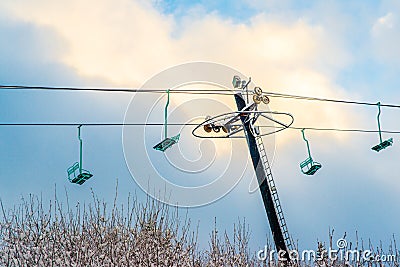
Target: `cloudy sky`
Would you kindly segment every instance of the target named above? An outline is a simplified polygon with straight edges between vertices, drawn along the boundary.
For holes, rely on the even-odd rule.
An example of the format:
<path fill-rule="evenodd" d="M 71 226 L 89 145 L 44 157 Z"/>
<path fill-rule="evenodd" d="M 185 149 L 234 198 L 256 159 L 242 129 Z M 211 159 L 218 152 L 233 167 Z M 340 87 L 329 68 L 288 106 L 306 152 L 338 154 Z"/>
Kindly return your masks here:
<path fill-rule="evenodd" d="M 400 68 L 400 3 L 394 0 L 382 1 L 251 1 L 241 0 L 229 1 L 105 0 L 95 1 L 5 0 L 0 2 L 0 85 L 74 86 L 79 87 L 139 88 L 159 72 L 183 63 L 205 61 L 226 65 L 249 77 L 266 91 L 312 96 L 399 104 L 398 75 Z M 307 131 L 314 158 L 324 166 L 314 177 L 306 177 L 299 172 L 298 164 L 306 158 L 306 148 L 299 131 L 288 130 L 264 141 L 273 144 L 273 170 L 291 235 L 305 248 L 310 248 L 319 240 L 326 240 L 329 228 L 334 228 L 338 238 L 346 231 L 353 241 L 356 229 L 360 236 L 388 244 L 393 234 L 400 235 L 398 224 L 400 217 L 398 204 L 400 198 L 398 137 L 394 136 L 394 146 L 378 154 L 369 149 L 378 142 L 378 134 L 323 132 Z M 124 156 L 121 127 L 84 127 L 82 134 L 85 142 L 84 168 L 89 169 L 96 175 L 82 187 L 70 184 L 66 178 L 66 168 L 77 160 L 78 146 L 75 127 L 0 127 L 1 180 L 0 197 L 8 208 L 30 193 L 41 194 L 46 200 L 54 196 L 54 186 L 60 193 L 66 189 L 73 201 L 91 201 L 91 188 L 108 202 L 112 198 L 117 177 L 119 182 L 119 196 L 123 201 L 131 191 L 143 199 L 145 195 L 132 178 Z M 1 123 L 62 122 L 122 122 L 132 98 L 131 94 L 115 93 L 25 91 L 21 92 L 1 90 Z M 216 202 L 188 210 L 189 217 L 199 226 L 200 239 L 205 245 L 216 216 L 219 228 L 232 231 L 234 221 L 245 218 L 251 228 L 253 249 L 263 247 L 269 228 L 259 193 L 248 193 L 253 171 L 248 168 L 235 188 Z M 376 107 L 356 106 L 273 98 L 268 109 L 292 113 L 297 127 L 326 127 L 376 129 Z M 239 152 L 241 156 L 232 160 L 236 167 L 248 160 L 245 140 L 229 141 L 230 147 L 219 141 L 204 149 L 214 152 L 217 172 L 231 154 Z M 166 158 L 154 151 L 141 140 L 137 140 L 137 168 L 141 170 L 140 154 L 146 152 L 152 164 L 163 170 Z M 196 157 L 190 148 L 200 145 L 188 132 L 179 148 L 169 150 L 166 156 L 175 161 L 174 154 L 187 153 L 187 157 Z M 383 129 L 399 130 L 396 117 L 400 110 L 384 108 L 382 112 Z M 188 120 L 195 116 L 208 115 L 199 103 L 189 112 L 175 112 L 175 121 Z M 180 184 L 194 180 L 188 172 L 171 173 Z M 153 119 L 161 122 L 164 99 L 156 95 L 153 100 L 160 100 Z M 177 108 L 194 99 L 181 96 L 172 99 L 171 108 Z M 149 144 L 158 140 L 162 129 L 148 132 Z M 233 98 L 216 99 L 221 103 L 234 107 Z M 212 172 L 201 178 L 211 180 Z"/>

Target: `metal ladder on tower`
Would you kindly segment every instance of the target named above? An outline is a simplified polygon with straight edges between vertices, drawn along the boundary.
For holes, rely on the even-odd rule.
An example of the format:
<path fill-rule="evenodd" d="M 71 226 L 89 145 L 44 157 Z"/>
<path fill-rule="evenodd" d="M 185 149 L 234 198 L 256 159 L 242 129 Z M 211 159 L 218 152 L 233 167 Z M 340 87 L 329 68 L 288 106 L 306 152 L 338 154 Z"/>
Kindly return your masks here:
<path fill-rule="evenodd" d="M 255 139 L 256 139 L 257 147 L 259 151 L 262 164 L 269 186 L 272 198 L 274 202 L 275 211 L 277 215 L 279 222 L 280 227 L 288 250 L 292 250 L 292 243 L 289 234 L 287 226 L 283 213 L 279 198 L 275 184 L 272 174 L 271 167 L 270 167 L 263 141 L 261 136 L 256 136 Z"/>

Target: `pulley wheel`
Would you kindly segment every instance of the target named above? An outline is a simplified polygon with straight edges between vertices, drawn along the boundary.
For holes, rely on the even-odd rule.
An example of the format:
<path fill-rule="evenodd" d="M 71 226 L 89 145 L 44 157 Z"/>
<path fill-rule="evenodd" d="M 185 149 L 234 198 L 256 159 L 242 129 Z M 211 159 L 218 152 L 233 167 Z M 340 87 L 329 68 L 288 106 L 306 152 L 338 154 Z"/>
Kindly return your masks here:
<path fill-rule="evenodd" d="M 267 105 L 270 103 L 270 100 L 268 96 L 264 95 L 262 97 L 262 102 Z"/>
<path fill-rule="evenodd" d="M 259 95 L 260 97 L 262 94 L 262 89 L 259 87 L 255 87 L 254 90 L 255 94 Z"/>
<path fill-rule="evenodd" d="M 260 104 L 262 101 L 262 97 L 260 95 L 254 94 L 253 96 L 253 100 L 256 104 Z"/>

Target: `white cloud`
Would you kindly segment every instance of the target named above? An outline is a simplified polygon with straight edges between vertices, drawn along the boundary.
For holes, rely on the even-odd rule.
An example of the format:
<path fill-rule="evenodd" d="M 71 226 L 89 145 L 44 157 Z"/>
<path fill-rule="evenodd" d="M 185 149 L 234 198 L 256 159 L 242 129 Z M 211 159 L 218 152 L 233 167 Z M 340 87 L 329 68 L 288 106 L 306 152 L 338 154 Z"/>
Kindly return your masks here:
<path fill-rule="evenodd" d="M 331 76 L 348 63 L 350 56 L 341 46 L 340 38 L 330 35 L 322 25 L 312 25 L 301 19 L 290 23 L 284 23 L 269 19 L 266 15 L 260 14 L 252 18 L 249 24 L 238 24 L 214 14 L 195 13 L 191 11 L 190 16 L 181 20 L 181 25 L 171 16 L 161 14 L 147 2 L 123 0 L 116 2 L 108 0 L 96 1 L 92 0 L 86 1 L 73 0 L 66 2 L 43 0 L 33 2 L 20 0 L 0 3 L 0 5 L 18 17 L 36 24 L 52 28 L 63 37 L 68 46 L 61 60 L 69 66 L 77 70 L 81 75 L 103 77 L 120 86 L 137 86 L 157 72 L 169 66 L 189 61 L 204 60 L 222 63 L 235 67 L 250 76 L 266 91 L 274 91 L 323 97 L 347 97 L 346 93 L 333 81 Z M 272 99 L 271 106 L 274 110 L 291 112 L 295 114 L 296 125 L 334 127 L 347 127 L 349 123 L 348 111 L 336 106 L 315 104 L 308 102 L 294 104 L 290 101 Z"/>
<path fill-rule="evenodd" d="M 193 60 L 210 60 L 234 65 L 243 68 L 261 66 L 268 69 L 290 69 L 311 67 L 324 61 L 325 66 L 345 65 L 347 54 L 330 44 L 335 43 L 324 31 L 322 27 L 309 25 L 301 20 L 289 25 L 269 21 L 262 15 L 253 18 L 250 25 L 235 24 L 228 20 L 224 20 L 215 15 L 209 15 L 198 17 L 194 15 L 183 21 L 184 25 L 177 25 L 173 17 L 160 14 L 151 5 L 141 2 L 124 0 L 117 3 L 113 1 L 83 1 L 73 0 L 66 3 L 44 0 L 32 2 L 26 1 L 9 2 L 1 4 L 20 18 L 39 24 L 53 27 L 69 43 L 69 50 L 63 58 L 64 62 L 75 68 L 83 75 L 100 75 L 120 84 L 131 84 L 147 78 L 152 72 L 171 65 Z M 178 37 L 173 38 L 174 32 L 181 32 Z M 331 58 L 330 54 L 335 54 L 335 58 Z"/>
<path fill-rule="evenodd" d="M 86 1 L 73 0 L 66 2 L 44 0 L 32 2 L 19 0 L 4 2 L 0 5 L 22 19 L 52 28 L 64 38 L 69 48 L 61 59 L 64 63 L 75 69 L 82 75 L 104 77 L 117 85 L 130 86 L 138 86 L 154 73 L 172 65 L 190 61 L 203 60 L 218 62 L 232 66 L 253 77 L 256 83 L 268 91 L 283 91 L 298 94 L 331 97 L 345 96 L 344 92 L 335 85 L 330 75 L 347 64 L 350 56 L 341 46 L 337 36 L 331 36 L 323 26 L 310 24 L 302 20 L 286 24 L 275 21 L 262 14 L 251 19 L 249 24 L 236 24 L 215 14 L 197 16 L 194 14 L 181 20 L 182 25 L 177 25 L 177 21 L 171 16 L 161 14 L 147 2 L 123 0 L 117 2 L 108 0 L 96 1 L 92 0 Z M 338 125 L 346 119 L 339 110 L 322 107 L 323 112 L 316 112 L 318 121 L 326 121 Z M 301 118 L 313 111 L 312 105 L 307 106 L 307 111 L 294 108 L 290 103 L 292 112 L 302 115 L 295 119 L 301 123 L 306 122 Z M 290 106 L 283 105 L 275 108 L 283 111 Z"/>
<path fill-rule="evenodd" d="M 377 23 L 378 25 L 375 24 L 374 27 L 377 27 L 382 26 L 388 28 L 393 28 L 394 24 L 394 17 L 393 13 L 389 12 L 388 14 L 378 19 Z"/>
<path fill-rule="evenodd" d="M 381 17 L 377 18 L 371 30 L 371 34 L 374 51 L 373 51 L 378 60 L 385 63 L 390 63 L 395 64 L 400 62 L 400 52 L 398 48 L 398 45 L 400 41 L 400 28 L 398 16 L 398 12 L 389 12 Z"/>
<path fill-rule="evenodd" d="M 162 68 L 165 61 L 169 62 L 175 53 L 169 35 L 171 31 L 173 21 L 169 17 L 160 15 L 147 4 L 143 2 L 125 0 L 116 2 L 112 1 L 82 1 L 74 0 L 66 2 L 41 0 L 33 2 L 23 1 L 1 3 L 13 13 L 22 19 L 41 25 L 52 27 L 65 39 L 69 46 L 62 60 L 68 65 L 76 69 L 81 75 L 96 76 L 100 75 L 107 78 L 117 84 L 132 85 L 132 83 L 138 84 L 151 73 L 154 68 Z"/>

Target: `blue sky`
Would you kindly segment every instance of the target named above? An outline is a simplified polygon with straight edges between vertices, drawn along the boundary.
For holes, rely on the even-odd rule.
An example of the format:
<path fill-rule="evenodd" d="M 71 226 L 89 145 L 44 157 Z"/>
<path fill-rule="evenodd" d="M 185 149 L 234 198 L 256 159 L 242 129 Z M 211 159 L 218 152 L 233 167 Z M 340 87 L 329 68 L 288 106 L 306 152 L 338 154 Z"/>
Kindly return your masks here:
<path fill-rule="evenodd" d="M 71 1 L 61 4 L 46 0 L 36 1 L 34 5 L 27 0 L 0 2 L 0 84 L 18 84 L 52 86 L 140 87 L 154 75 L 174 65 L 194 61 L 209 61 L 227 65 L 254 79 L 265 90 L 289 93 L 399 104 L 398 78 L 400 54 L 397 48 L 400 40 L 400 5 L 395 1 L 285 1 L 157 1 L 151 3 L 143 1 Z M 362 237 L 388 244 L 392 234 L 398 235 L 399 207 L 399 150 L 396 137 L 394 146 L 378 154 L 369 149 L 379 141 L 377 135 L 308 132 L 314 157 L 324 165 L 316 177 L 305 177 L 299 172 L 298 163 L 306 157 L 305 146 L 298 131 L 286 131 L 277 135 L 275 157 L 273 169 L 290 232 L 304 248 L 313 248 L 317 239 L 326 239 L 329 226 L 335 228 L 338 236 L 346 231 L 352 237 L 357 229 Z M 84 167 L 94 172 L 94 178 L 81 187 L 70 184 L 66 178 L 66 168 L 78 159 L 78 146 L 75 127 L 50 128 L 44 127 L 0 127 L 1 162 L 0 175 L 2 182 L 0 197 L 8 208 L 30 193 L 41 194 L 47 199 L 53 198 L 55 183 L 58 192 L 68 191 L 72 201 L 89 202 L 91 198 L 90 188 L 107 201 L 112 201 L 117 177 L 120 185 L 119 196 L 122 202 L 130 192 L 136 192 L 143 200 L 146 196 L 133 180 L 125 162 L 122 146 L 122 129 L 117 127 L 97 128 L 83 127 L 84 151 Z M 122 122 L 132 95 L 119 93 L 29 92 L 0 91 L 1 122 Z M 216 216 L 220 228 L 231 232 L 235 221 L 244 217 L 252 229 L 254 251 L 264 245 L 269 230 L 259 194 L 248 194 L 248 186 L 252 173 L 250 169 L 236 187 L 222 199 L 203 207 L 189 209 L 188 213 L 194 222 L 200 221 L 200 239 L 205 247 Z M 272 99 L 269 109 L 293 113 L 297 126 L 357 128 L 376 129 L 376 109 L 372 108 Z M 397 109 L 384 109 L 382 121 L 385 129 L 398 130 Z M 247 156 L 246 144 L 244 140 L 232 142 L 233 147 Z M 183 98 L 173 98 L 172 109 L 188 100 Z M 163 165 L 163 157 L 152 154 L 151 158 Z M 158 119 L 162 119 L 162 104 L 154 111 L 160 113 Z M 226 105 L 234 105 L 233 100 L 224 98 Z M 226 155 L 220 152 L 218 160 L 223 160 Z M 217 143 L 216 148 L 219 152 L 224 145 Z M 196 116 L 206 112 L 196 109 Z M 156 141 L 159 135 L 147 137 Z M 138 149 L 152 150 L 138 145 Z M 183 173 L 178 179 L 187 179 Z"/>

